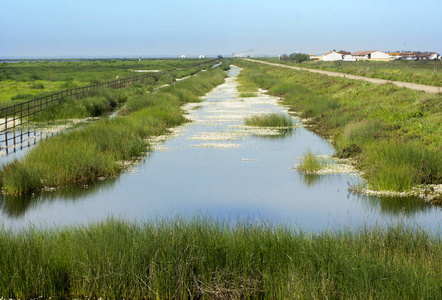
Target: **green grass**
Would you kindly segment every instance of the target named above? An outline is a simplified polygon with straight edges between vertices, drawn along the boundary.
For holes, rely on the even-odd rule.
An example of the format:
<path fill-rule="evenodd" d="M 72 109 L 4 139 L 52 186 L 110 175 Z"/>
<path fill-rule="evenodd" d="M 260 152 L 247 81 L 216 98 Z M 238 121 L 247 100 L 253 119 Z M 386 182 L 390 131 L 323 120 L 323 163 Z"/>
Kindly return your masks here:
<path fill-rule="evenodd" d="M 367 61 L 349 62 L 337 61 L 333 62 L 317 61 L 304 62 L 300 64 L 280 61 L 274 58 L 262 58 L 262 60 L 291 65 L 299 67 L 331 71 L 356 75 L 374 78 L 377 78 L 394 81 L 399 81 L 436 86 L 442 86 L 442 61 L 395 61 L 385 62 Z"/>
<path fill-rule="evenodd" d="M 38 98 L 59 91 L 79 87 L 92 85 L 115 80 L 118 75 L 118 79 L 136 76 L 144 73 L 133 72 L 136 70 L 170 70 L 176 68 L 183 68 L 203 62 L 208 60 L 184 59 L 151 59 L 142 61 L 128 60 L 121 60 L 117 61 L 107 60 L 102 60 L 66 61 L 58 62 L 49 60 L 38 62 L 27 62 L 4 64 L 0 65 L 0 107 L 16 104 L 11 100 L 18 101 L 16 100 L 26 101 L 34 98 Z M 188 74 L 187 70 L 181 70 L 182 74 Z M 194 72 L 200 70 L 195 67 Z M 178 73 L 177 78 L 181 78 Z"/>
<path fill-rule="evenodd" d="M 384 229 L 377 227 L 313 234 L 294 230 L 285 226 L 238 222 L 234 225 L 221 221 L 200 217 L 189 219 L 173 219 L 139 223 L 111 218 L 105 221 L 86 226 L 40 229 L 32 228 L 15 231 L 4 229 L 0 231 L 0 274 L 0 297 L 25 299 L 41 297 L 48 298 L 161 299 L 317 299 L 441 299 L 440 279 L 442 275 L 442 243 L 440 237 L 430 236 L 422 230 L 393 226 Z"/>
<path fill-rule="evenodd" d="M 107 90 L 95 91 L 88 94 L 87 97 L 82 97 L 78 99 L 74 97 L 65 98 L 55 104 L 50 106 L 34 116 L 33 121 L 38 122 L 45 122 L 63 119 L 76 119 L 102 116 L 114 110 L 127 101 L 128 97 L 126 90 L 106 89 Z"/>
<path fill-rule="evenodd" d="M 319 158 L 315 156 L 311 150 L 307 150 L 303 155 L 301 159 L 300 163 L 297 167 L 297 170 L 307 174 L 313 174 L 319 171 L 326 165 L 326 161 L 322 158 Z"/>
<path fill-rule="evenodd" d="M 271 113 L 266 115 L 254 116 L 248 117 L 244 119 L 244 124 L 248 126 L 267 127 L 288 127 L 293 126 L 293 121 L 291 117 L 285 114 L 281 113 Z"/>
<path fill-rule="evenodd" d="M 408 191 L 418 184 L 438 184 L 442 182 L 442 157 L 439 152 L 433 152 L 419 145 L 410 143 L 399 143 L 383 141 L 378 143 L 373 143 L 367 146 L 366 150 L 363 155 L 363 163 L 362 168 L 369 183 L 374 189 L 381 190 Z"/>
<path fill-rule="evenodd" d="M 407 191 L 418 185 L 427 183 L 442 184 L 442 163 L 442 96 L 397 87 L 391 84 L 378 85 L 350 79 L 333 77 L 237 60 L 235 63 L 244 69 L 240 76 L 242 82 L 250 82 L 261 88 L 266 88 L 271 95 L 282 97 L 282 102 L 287 105 L 302 118 L 309 129 L 326 138 L 332 140 L 339 156 L 353 158 L 357 166 L 365 172 L 364 177 L 370 186 L 378 190 Z"/>
<path fill-rule="evenodd" d="M 167 128 L 179 125 L 185 122 L 181 108 L 182 103 L 199 101 L 199 97 L 203 95 L 219 84 L 223 83 L 226 73 L 219 69 L 211 69 L 210 71 L 202 72 L 186 80 L 177 83 L 175 88 L 163 88 L 154 93 L 133 96 L 127 100 L 127 108 L 123 117 L 107 118 L 75 130 L 60 134 L 53 138 L 45 140 L 29 151 L 27 155 L 19 161 L 3 166 L 0 171 L 0 182 L 4 193 L 11 194 L 28 194 L 46 187 L 57 187 L 69 184 L 84 184 L 95 180 L 100 177 L 109 177 L 117 175 L 122 170 L 122 162 L 134 159 L 145 154 L 148 149 L 148 145 L 145 139 L 151 136 L 167 133 Z M 107 91 L 91 99 L 85 98 L 89 107 L 85 106 L 85 110 L 93 113 L 104 110 L 101 106 L 114 98 L 118 103 L 118 92 Z M 67 105 L 64 114 L 71 106 Z M 80 101 L 78 105 L 84 102 Z"/>

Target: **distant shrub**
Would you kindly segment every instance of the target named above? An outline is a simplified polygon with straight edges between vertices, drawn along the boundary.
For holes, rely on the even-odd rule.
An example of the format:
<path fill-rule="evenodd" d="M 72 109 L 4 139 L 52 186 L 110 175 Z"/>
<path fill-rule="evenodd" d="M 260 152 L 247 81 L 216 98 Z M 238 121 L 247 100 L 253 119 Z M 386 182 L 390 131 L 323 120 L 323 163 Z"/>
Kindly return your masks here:
<path fill-rule="evenodd" d="M 45 89 L 45 86 L 41 83 L 37 84 L 34 84 L 30 86 L 30 88 L 35 89 Z"/>
<path fill-rule="evenodd" d="M 33 95 L 28 93 L 20 93 L 16 95 L 12 97 L 11 96 L 11 100 L 19 100 L 28 99 L 32 98 Z"/>

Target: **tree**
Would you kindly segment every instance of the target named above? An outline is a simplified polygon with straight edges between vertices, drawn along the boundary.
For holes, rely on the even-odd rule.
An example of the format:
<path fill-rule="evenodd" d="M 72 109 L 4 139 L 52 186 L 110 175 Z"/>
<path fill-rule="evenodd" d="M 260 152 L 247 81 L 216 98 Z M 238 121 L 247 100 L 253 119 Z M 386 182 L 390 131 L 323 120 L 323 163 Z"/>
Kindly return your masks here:
<path fill-rule="evenodd" d="M 290 61 L 289 55 L 288 57 L 287 54 L 284 54 L 279 58 L 283 61 Z"/>
<path fill-rule="evenodd" d="M 293 62 L 300 63 L 304 61 L 308 61 L 310 58 L 311 57 L 307 54 L 299 53 L 291 53 L 289 57 Z"/>

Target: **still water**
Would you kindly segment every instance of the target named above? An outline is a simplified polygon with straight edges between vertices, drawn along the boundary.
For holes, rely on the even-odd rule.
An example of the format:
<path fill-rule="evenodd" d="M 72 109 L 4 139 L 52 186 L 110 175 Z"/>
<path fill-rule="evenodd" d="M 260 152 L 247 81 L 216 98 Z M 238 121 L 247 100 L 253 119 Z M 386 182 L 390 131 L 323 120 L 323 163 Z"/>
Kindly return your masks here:
<path fill-rule="evenodd" d="M 226 81 L 206 95 L 204 103 L 192 104 L 185 107 L 192 122 L 178 128 L 170 135 L 159 141 L 153 141 L 153 149 L 144 160 L 116 178 L 110 179 L 82 188 L 74 187 L 38 194 L 28 198 L 4 197 L 0 200 L 1 218 L 5 227 L 53 226 L 79 224 L 85 224 L 114 216 L 141 221 L 179 216 L 206 216 L 214 219 L 266 221 L 288 224 L 303 230 L 318 231 L 375 224 L 381 225 L 399 223 L 422 227 L 441 235 L 441 209 L 414 198 L 385 198 L 348 193 L 348 186 L 361 180 L 353 174 L 333 174 L 313 176 L 305 176 L 293 168 L 307 148 L 317 155 L 333 155 L 334 149 L 327 141 L 301 127 L 279 132 L 272 130 L 261 130 L 243 126 L 243 117 L 274 112 L 288 113 L 286 109 L 278 104 L 278 99 L 260 92 L 256 97 L 240 98 L 236 88 L 236 77 L 241 70 L 233 66 Z"/>

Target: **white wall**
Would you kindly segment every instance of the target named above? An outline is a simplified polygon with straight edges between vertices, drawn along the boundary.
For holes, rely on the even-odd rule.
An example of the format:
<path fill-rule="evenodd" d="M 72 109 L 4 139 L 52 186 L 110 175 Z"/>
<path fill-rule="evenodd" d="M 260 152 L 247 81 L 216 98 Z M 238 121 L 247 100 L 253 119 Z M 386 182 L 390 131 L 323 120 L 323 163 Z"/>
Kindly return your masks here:
<path fill-rule="evenodd" d="M 387 59 L 389 58 L 389 54 L 382 52 L 378 51 L 374 51 L 376 52 L 371 53 L 371 59 Z"/>
<path fill-rule="evenodd" d="M 343 55 L 335 52 L 332 52 L 332 53 L 325 55 L 323 55 L 323 61 L 334 61 L 341 60 L 343 59 Z"/>

